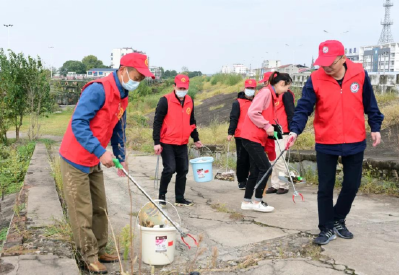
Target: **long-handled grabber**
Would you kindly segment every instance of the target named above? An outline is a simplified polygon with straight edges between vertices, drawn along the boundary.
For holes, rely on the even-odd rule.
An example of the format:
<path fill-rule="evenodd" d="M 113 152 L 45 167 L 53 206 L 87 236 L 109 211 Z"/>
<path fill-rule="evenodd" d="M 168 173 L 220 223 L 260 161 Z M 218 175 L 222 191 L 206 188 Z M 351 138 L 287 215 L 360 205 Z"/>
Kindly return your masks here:
<path fill-rule="evenodd" d="M 295 204 L 295 198 L 296 196 L 300 196 L 302 199 L 303 202 L 304 200 L 304 198 L 302 194 L 298 192 L 297 191 L 295 188 L 292 177 L 290 175 L 290 171 L 288 166 L 285 160 L 284 163 L 287 170 L 290 180 L 290 182 L 292 185 L 294 192 L 292 198 L 292 199 Z M 289 150 L 289 145 L 291 141 L 292 137 L 290 137 L 290 138 L 285 149 L 282 151 L 280 147 L 279 142 L 276 142 L 281 153 L 281 156 L 285 151 Z M 275 136 L 276 141 L 277 140 L 277 136 Z"/>
<path fill-rule="evenodd" d="M 183 232 L 178 225 L 174 222 L 172 220 L 162 209 L 159 205 L 158 203 L 154 202 L 144 189 L 139 185 L 136 181 L 124 168 L 121 164 L 118 159 L 113 159 L 113 161 L 115 165 L 115 167 L 123 171 L 123 172 L 129 179 L 145 196 L 160 212 L 177 230 L 180 233 L 182 241 L 184 242 L 186 246 L 190 249 L 190 247 L 186 241 L 185 242 L 184 238 L 188 237 L 192 238 L 196 246 L 198 246 L 198 242 L 197 241 L 194 237 L 189 234 Z"/>

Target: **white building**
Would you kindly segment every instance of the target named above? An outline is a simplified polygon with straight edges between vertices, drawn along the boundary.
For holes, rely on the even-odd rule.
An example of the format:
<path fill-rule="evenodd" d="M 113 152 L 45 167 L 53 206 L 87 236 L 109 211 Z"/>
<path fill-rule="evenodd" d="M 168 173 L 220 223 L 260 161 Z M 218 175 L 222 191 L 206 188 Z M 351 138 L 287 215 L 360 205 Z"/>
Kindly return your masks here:
<path fill-rule="evenodd" d="M 126 47 L 122 48 L 117 48 L 112 50 L 111 57 L 111 67 L 115 69 L 118 69 L 120 65 L 120 61 L 121 57 L 129 53 L 133 53 L 135 52 L 143 54 L 145 54 L 144 52 L 136 50 L 130 47 Z"/>
<path fill-rule="evenodd" d="M 155 78 L 155 79 L 159 79 L 163 76 L 162 75 L 161 67 L 160 67 L 153 66 L 149 67 L 149 70 L 154 74 Z"/>
<path fill-rule="evenodd" d="M 99 78 L 107 76 L 115 71 L 115 69 L 111 68 L 94 68 L 89 70 L 88 69 L 86 76 L 88 78 Z"/>
<path fill-rule="evenodd" d="M 241 64 L 233 64 L 233 66 L 227 65 L 222 67 L 221 72 L 225 74 L 232 74 L 230 73 L 245 75 L 247 74 L 249 70 L 245 65 Z"/>
<path fill-rule="evenodd" d="M 356 63 L 361 63 L 360 56 L 360 52 L 359 48 L 355 47 L 350 47 L 352 48 L 345 48 L 345 54 L 347 58 Z"/>
<path fill-rule="evenodd" d="M 233 73 L 233 67 L 228 65 L 224 66 L 222 66 L 222 68 L 221 72 L 224 74 L 229 74 Z"/>
<path fill-rule="evenodd" d="M 241 75 L 247 74 L 248 69 L 245 65 L 241 64 L 234 64 L 233 67 L 233 72 L 236 74 L 243 74 Z"/>
<path fill-rule="evenodd" d="M 360 59 L 363 63 L 364 69 L 368 72 L 399 72 L 399 43 L 395 42 L 393 43 L 388 43 L 379 45 L 367 46 L 360 47 Z"/>
<path fill-rule="evenodd" d="M 280 67 L 281 65 L 281 61 L 279 60 L 264 60 L 262 64 L 262 67 L 265 68 L 273 68 Z"/>

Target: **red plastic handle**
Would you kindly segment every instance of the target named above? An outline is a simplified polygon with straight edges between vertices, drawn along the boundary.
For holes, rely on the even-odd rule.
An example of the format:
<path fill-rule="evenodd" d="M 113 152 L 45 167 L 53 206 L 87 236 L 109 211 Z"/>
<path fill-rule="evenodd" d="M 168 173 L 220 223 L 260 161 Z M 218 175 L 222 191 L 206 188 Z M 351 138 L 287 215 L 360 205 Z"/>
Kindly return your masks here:
<path fill-rule="evenodd" d="M 197 241 L 194 237 L 189 234 L 186 235 L 191 238 L 192 238 L 196 246 L 198 246 L 198 242 Z M 189 244 L 185 241 L 183 236 L 181 236 L 181 238 L 184 243 L 189 249 L 191 248 Z"/>
<path fill-rule="evenodd" d="M 294 137 L 292 136 L 291 135 L 286 144 L 286 146 L 285 150 L 289 150 L 290 146 L 289 146 L 292 141 L 293 141 Z"/>

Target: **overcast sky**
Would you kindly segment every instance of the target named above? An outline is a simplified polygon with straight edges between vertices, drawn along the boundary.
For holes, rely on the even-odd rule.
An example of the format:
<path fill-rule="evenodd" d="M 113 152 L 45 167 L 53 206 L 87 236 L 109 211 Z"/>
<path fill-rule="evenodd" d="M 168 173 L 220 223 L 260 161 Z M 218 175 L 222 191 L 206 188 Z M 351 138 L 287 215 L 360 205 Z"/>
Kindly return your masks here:
<path fill-rule="evenodd" d="M 310 66 L 312 56 L 317 57 L 319 42 L 329 39 L 340 39 L 346 47 L 354 47 L 377 44 L 382 28 L 380 23 L 384 18 L 383 0 L 279 0 L 275 1 L 259 0 L 156 0 L 152 1 L 126 0 L 113 1 L 109 0 L 70 0 L 66 1 L 48 0 L 0 0 L 0 47 L 7 48 L 7 28 L 2 24 L 14 24 L 10 31 L 10 48 L 14 51 L 32 55 L 38 55 L 50 66 L 52 50 L 54 66 L 58 68 L 67 60 L 81 60 L 84 56 L 93 54 L 103 61 L 105 65 L 110 65 L 110 56 L 112 48 L 129 47 L 144 51 L 150 56 L 150 64 L 179 71 L 185 65 L 191 70 L 200 70 L 204 73 L 214 73 L 219 71 L 223 65 L 242 63 L 253 68 L 261 66 L 262 59 L 280 59 L 283 65 L 294 62 Z M 391 10 L 392 32 L 395 41 L 399 42 L 399 0 L 393 0 L 394 6 Z M 324 33 L 323 29 L 331 33 Z"/>

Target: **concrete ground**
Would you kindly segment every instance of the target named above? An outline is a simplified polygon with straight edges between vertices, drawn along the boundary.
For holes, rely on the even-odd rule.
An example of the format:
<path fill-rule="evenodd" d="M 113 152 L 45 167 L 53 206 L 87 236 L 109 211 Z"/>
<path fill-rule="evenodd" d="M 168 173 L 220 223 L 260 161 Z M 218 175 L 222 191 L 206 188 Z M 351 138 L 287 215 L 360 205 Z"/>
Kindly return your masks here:
<path fill-rule="evenodd" d="M 398 198 L 379 195 L 375 196 L 358 195 L 354 202 L 351 212 L 347 219 L 348 228 L 356 235 L 352 240 L 337 239 L 325 246 L 321 252 L 319 248 L 310 244 L 314 234 L 318 234 L 317 201 L 317 188 L 297 185 L 298 191 L 303 193 L 305 202 L 296 197 L 296 205 L 291 201 L 292 191 L 284 195 L 268 195 L 263 199 L 276 208 L 273 213 L 261 213 L 250 211 L 241 211 L 240 206 L 245 191 L 238 190 L 236 183 L 216 180 L 205 183 L 198 183 L 193 180 L 192 171 L 189 171 L 185 197 L 194 201 L 195 205 L 191 207 L 178 208 L 182 221 L 182 228 L 196 236 L 203 235 L 202 247 L 207 249 L 198 259 L 195 266 L 203 270 L 202 274 L 356 274 L 399 274 L 399 207 Z M 125 226 L 129 224 L 130 204 L 127 179 L 118 177 L 115 168 L 104 169 L 109 213 L 114 230 L 118 233 Z M 131 174 L 153 198 L 157 198 L 158 192 L 154 187 L 154 176 L 156 161 L 156 156 L 130 155 L 129 166 Z M 164 271 L 171 270 L 184 273 L 196 253 L 195 249 L 188 250 L 179 240 L 176 247 L 175 260 L 172 264 L 156 269 L 160 274 Z M 131 186 L 133 197 L 133 217 L 138 213 L 140 207 L 148 201 L 136 187 Z M 174 202 L 174 177 L 167 193 L 167 201 Z M 214 246 L 218 249 L 217 267 L 212 269 L 212 252 Z M 110 270 L 118 270 L 118 265 L 108 265 Z M 172 207 L 168 207 L 167 212 L 173 213 Z M 143 263 L 144 270 L 149 267 Z M 140 234 L 136 229 L 135 234 Z"/>

